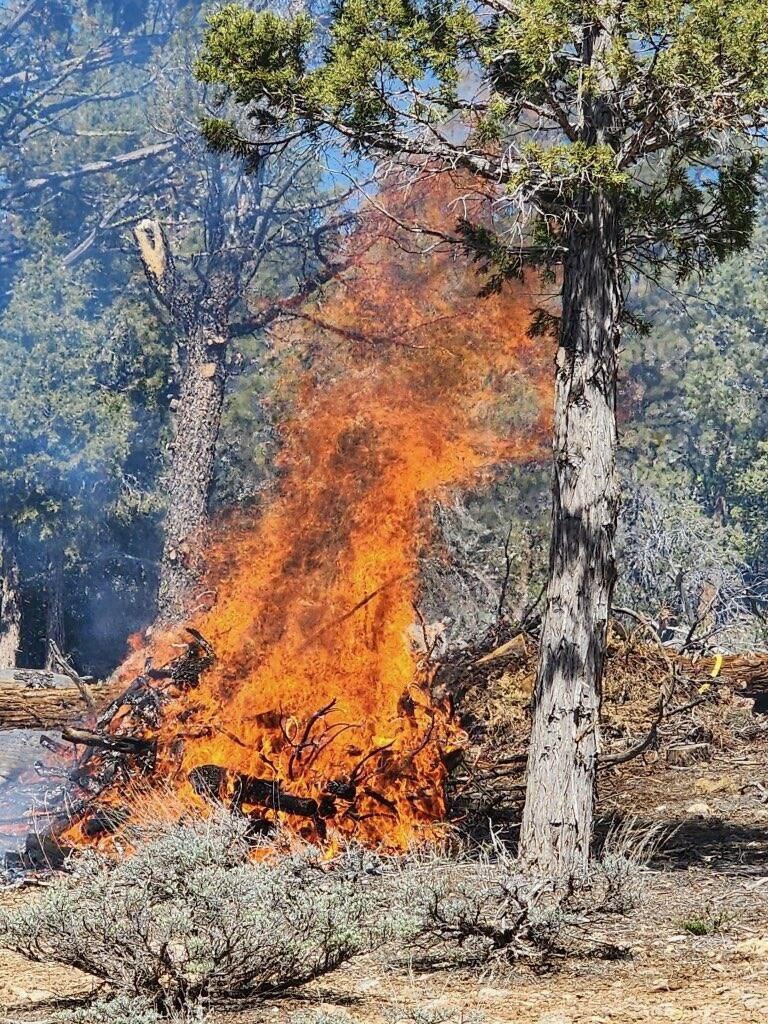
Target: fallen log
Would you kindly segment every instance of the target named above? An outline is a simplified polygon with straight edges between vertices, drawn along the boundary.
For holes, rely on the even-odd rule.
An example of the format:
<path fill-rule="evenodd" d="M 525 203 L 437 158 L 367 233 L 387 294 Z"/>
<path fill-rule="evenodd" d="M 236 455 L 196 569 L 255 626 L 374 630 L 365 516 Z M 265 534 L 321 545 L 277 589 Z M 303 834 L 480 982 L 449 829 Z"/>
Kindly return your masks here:
<path fill-rule="evenodd" d="M 15 683 L 0 682 L 0 731 L 19 729 L 54 729 L 63 727 L 88 715 L 89 708 L 81 690 L 72 684 L 50 688 L 27 686 L 21 686 Z M 97 709 L 103 707 L 117 699 L 125 688 L 125 682 L 112 682 L 88 687 L 88 693 Z"/>
<path fill-rule="evenodd" d="M 0 685 L 36 688 L 66 688 L 72 685 L 73 680 L 67 675 L 47 669 L 21 668 L 0 669 Z"/>

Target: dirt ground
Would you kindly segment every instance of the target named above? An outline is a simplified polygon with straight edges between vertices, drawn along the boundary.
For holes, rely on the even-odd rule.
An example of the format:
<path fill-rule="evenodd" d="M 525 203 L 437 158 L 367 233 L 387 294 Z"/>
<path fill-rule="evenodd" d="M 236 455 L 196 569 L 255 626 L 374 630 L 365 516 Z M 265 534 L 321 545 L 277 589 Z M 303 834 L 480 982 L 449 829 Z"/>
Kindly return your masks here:
<path fill-rule="evenodd" d="M 673 768 L 661 757 L 649 764 L 638 761 L 614 770 L 602 782 L 601 811 L 636 815 L 641 822 L 663 822 L 673 833 L 646 873 L 646 898 L 642 908 L 625 917 L 605 917 L 573 924 L 560 953 L 544 974 L 524 969 L 485 977 L 459 970 L 421 970 L 416 963 L 385 967 L 373 957 L 359 961 L 301 992 L 301 997 L 268 1002 L 237 1012 L 221 1012 L 214 1019 L 224 1024 L 253 1024 L 299 1018 L 317 1009 L 340 1024 L 405 1021 L 442 1020 L 488 1021 L 515 1024 L 621 1024 L 683 1020 L 703 1024 L 762 1024 L 768 1020 L 768 801 L 768 737 L 764 734 L 715 753 L 707 761 Z M 0 951 L 0 1021 L 49 1020 L 64 1001 L 81 998 L 94 988 L 92 979 L 55 966 L 31 964 L 19 956 Z M 29 898 L 33 890 L 0 895 L 3 900 Z"/>

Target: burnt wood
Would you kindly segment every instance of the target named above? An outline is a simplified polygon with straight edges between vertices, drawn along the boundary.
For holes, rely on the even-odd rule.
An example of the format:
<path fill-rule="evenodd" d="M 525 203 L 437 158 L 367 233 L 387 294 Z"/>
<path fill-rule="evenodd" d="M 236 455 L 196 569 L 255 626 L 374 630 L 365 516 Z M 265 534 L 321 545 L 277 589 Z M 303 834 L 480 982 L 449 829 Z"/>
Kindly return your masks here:
<path fill-rule="evenodd" d="M 216 765 L 203 765 L 192 770 L 188 777 L 195 791 L 207 798 L 222 802 L 226 800 L 228 788 L 232 787 L 231 808 L 241 813 L 244 805 L 256 805 L 284 813 L 315 819 L 332 817 L 336 812 L 336 805 L 332 794 L 324 795 L 319 802 L 312 798 L 304 797 L 285 791 L 276 780 L 264 779 L 237 772 L 230 772 Z"/>
<path fill-rule="evenodd" d="M 95 732 L 85 729 L 69 727 L 62 730 L 62 739 L 70 743 L 91 747 L 101 750 L 124 754 L 141 756 L 151 753 L 154 747 L 154 742 L 146 739 L 128 736 L 117 736 L 107 733 Z"/>

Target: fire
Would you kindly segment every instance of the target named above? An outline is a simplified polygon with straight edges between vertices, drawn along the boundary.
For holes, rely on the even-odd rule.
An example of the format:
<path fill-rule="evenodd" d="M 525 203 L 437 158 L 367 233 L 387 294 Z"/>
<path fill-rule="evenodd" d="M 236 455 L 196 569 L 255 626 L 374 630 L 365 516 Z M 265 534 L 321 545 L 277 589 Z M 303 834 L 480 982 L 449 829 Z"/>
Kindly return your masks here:
<path fill-rule="evenodd" d="M 547 344 L 526 334 L 536 294 L 523 283 L 491 298 L 478 299 L 479 278 L 453 250 L 421 256 L 404 251 L 414 240 L 376 217 L 355 237 L 349 268 L 327 296 L 283 329 L 276 340 L 289 367 L 312 361 L 298 390 L 283 438 L 279 486 L 253 523 L 243 515 L 222 525 L 209 553 L 210 572 L 199 600 L 207 605 L 188 621 L 209 642 L 216 659 L 188 689 L 173 679 L 144 679 L 157 696 L 149 716 L 126 703 L 109 725 L 111 734 L 147 738 L 152 742 L 151 769 L 134 793 L 118 777 L 94 802 L 140 814 L 149 788 L 171 787 L 179 802 L 164 801 L 171 815 L 181 806 L 205 810 L 213 798 L 233 802 L 262 826 L 278 818 L 309 839 L 348 835 L 370 844 L 402 849 L 445 817 L 446 761 L 461 739 L 447 707 L 430 697 L 430 670 L 414 639 L 419 554 L 429 537 L 429 506 L 447 489 L 477 483 L 506 461 L 540 458 L 548 431 L 551 353 Z M 133 652 L 119 671 L 127 682 L 144 674 L 146 658 L 159 667 L 181 655 L 186 635 L 180 628 Z M 397 200 L 402 217 L 415 205 L 436 224 L 451 223 L 449 185 L 434 183 Z M 93 808 L 64 838 L 76 842 L 99 830 L 85 828 Z"/>

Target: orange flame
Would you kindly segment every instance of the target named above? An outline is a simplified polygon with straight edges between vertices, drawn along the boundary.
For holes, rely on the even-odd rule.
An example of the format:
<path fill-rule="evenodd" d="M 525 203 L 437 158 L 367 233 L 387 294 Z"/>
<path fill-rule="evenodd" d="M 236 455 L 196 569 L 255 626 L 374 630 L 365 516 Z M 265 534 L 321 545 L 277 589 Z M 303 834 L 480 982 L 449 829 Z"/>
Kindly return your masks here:
<path fill-rule="evenodd" d="M 217 659 L 196 688 L 177 693 L 163 709 L 159 728 L 147 731 L 158 741 L 154 777 L 171 782 L 189 805 L 207 806 L 189 783 L 189 772 L 206 764 L 274 783 L 283 792 L 316 801 L 320 814 L 303 817 L 245 799 L 244 810 L 284 820 L 295 830 L 316 840 L 322 815 L 330 828 L 372 844 L 402 849 L 445 815 L 445 755 L 460 741 L 448 708 L 431 700 L 430 674 L 413 640 L 419 552 L 428 537 L 428 507 L 445 489 L 475 483 L 505 461 L 539 458 L 547 435 L 551 356 L 547 344 L 526 334 L 536 295 L 523 283 L 484 300 L 477 297 L 480 280 L 454 251 L 418 256 L 404 251 L 414 240 L 377 216 L 357 236 L 349 268 L 327 297 L 302 313 L 276 339 L 290 368 L 312 357 L 312 371 L 303 375 L 290 422 L 284 428 L 280 486 L 254 525 L 232 521 L 221 528 L 210 552 L 209 588 L 216 589 L 215 602 L 190 620 L 212 645 Z M 440 181 L 397 201 L 401 217 L 415 207 L 435 224 L 446 224 L 451 188 Z M 160 665 L 178 653 L 179 634 L 157 637 L 149 648 L 134 652 L 120 670 L 126 681 L 138 675 L 148 654 Z M 136 734 L 136 716 L 128 708 L 114 720 L 112 731 Z M 107 800 L 125 805 L 127 794 L 115 785 Z"/>

